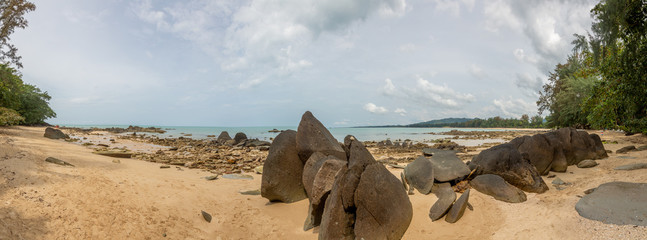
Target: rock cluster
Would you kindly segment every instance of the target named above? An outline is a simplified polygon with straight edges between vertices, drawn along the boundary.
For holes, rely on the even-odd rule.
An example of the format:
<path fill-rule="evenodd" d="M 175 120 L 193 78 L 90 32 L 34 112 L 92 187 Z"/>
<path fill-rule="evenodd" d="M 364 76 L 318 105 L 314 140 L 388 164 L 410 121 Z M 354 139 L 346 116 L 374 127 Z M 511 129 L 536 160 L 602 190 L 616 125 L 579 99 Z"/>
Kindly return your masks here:
<path fill-rule="evenodd" d="M 414 146 L 414 142 L 409 139 L 407 139 L 403 141 L 399 141 L 391 142 L 393 141 L 387 139 L 379 142 L 376 145 L 376 147 L 381 148 L 410 148 Z"/>
<path fill-rule="evenodd" d="M 399 180 L 394 176 L 381 164 L 377 162 L 363 144 L 352 136 L 347 136 L 341 145 L 310 112 L 306 112 L 302 118 L 296 133 L 286 132 L 280 134 L 270 148 L 270 153 L 265 163 L 261 190 L 262 196 L 271 201 L 290 201 L 307 196 L 309 200 L 308 216 L 304 225 L 305 230 L 319 225 L 319 239 L 400 239 L 407 229 L 411 221 L 413 212 L 412 206 Z M 301 174 L 301 179 L 295 176 Z"/>
<path fill-rule="evenodd" d="M 470 169 L 475 170 L 475 175 L 488 174 L 500 175 L 505 181 L 522 190 L 528 192 L 542 193 L 548 190 L 548 187 L 540 176 L 546 174 L 550 171 L 565 172 L 569 165 L 576 165 L 584 160 L 602 159 L 607 157 L 607 153 L 603 146 L 599 136 L 570 128 L 562 128 L 555 131 L 531 136 L 524 136 L 513 139 L 511 142 L 495 146 L 483 151 L 473 158 L 469 165 Z M 580 165 L 580 167 L 590 167 L 596 164 L 588 161 Z"/>

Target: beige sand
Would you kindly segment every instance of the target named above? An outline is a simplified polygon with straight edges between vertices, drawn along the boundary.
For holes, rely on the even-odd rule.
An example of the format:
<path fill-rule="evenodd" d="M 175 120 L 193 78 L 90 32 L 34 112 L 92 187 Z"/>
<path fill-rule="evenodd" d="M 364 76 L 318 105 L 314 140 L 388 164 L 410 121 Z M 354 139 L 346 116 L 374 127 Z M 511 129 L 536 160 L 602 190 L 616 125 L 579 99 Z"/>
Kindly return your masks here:
<path fill-rule="evenodd" d="M 318 228 L 304 233 L 302 227 L 307 209 L 307 199 L 293 204 L 271 203 L 259 196 L 240 195 L 239 190 L 260 189 L 261 175 L 253 174 L 255 180 L 238 180 L 222 179 L 207 181 L 203 177 L 212 175 L 202 170 L 181 168 L 160 169 L 159 164 L 130 159 L 119 159 L 121 163 L 113 163 L 114 158 L 91 154 L 91 149 L 61 140 L 53 140 L 42 137 L 45 128 L 14 127 L 0 129 L 0 239 L 161 239 L 165 237 L 169 239 L 317 239 Z M 550 184 L 551 189 L 543 194 L 529 194 L 527 202 L 516 204 L 504 203 L 473 190 L 470 199 L 475 211 L 469 211 L 454 225 L 443 221 L 431 222 L 427 215 L 431 206 L 436 200 L 436 196 L 417 194 L 410 196 L 414 209 L 414 218 L 403 239 L 647 239 L 647 228 L 643 227 L 608 225 L 580 217 L 573 207 L 584 191 L 610 181 L 647 182 L 647 170 L 625 171 L 613 171 L 613 167 L 624 164 L 647 161 L 647 152 L 632 152 L 622 155 L 612 154 L 595 168 L 579 169 L 572 165 L 566 173 L 556 173 L 558 177 L 573 184 L 562 190 L 557 190 Z M 620 144 L 607 144 L 606 149 L 615 150 L 632 142 L 645 144 L 643 136 L 625 137 L 615 133 L 605 133 L 601 138 L 618 140 Z M 51 156 L 70 162 L 77 167 L 61 166 L 45 162 L 44 159 Z M 213 215 L 212 223 L 205 222 L 200 213 L 201 209 Z M 401 170 L 388 168 L 398 177 Z M 617 158 L 619 156 L 635 157 L 631 159 Z M 544 178 L 549 183 L 553 179 Z"/>

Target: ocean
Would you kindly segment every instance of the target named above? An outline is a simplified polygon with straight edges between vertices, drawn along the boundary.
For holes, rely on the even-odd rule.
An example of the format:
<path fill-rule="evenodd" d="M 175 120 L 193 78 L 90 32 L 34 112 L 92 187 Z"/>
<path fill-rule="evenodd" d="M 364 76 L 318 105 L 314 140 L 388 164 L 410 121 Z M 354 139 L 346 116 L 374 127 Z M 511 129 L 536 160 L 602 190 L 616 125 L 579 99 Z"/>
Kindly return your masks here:
<path fill-rule="evenodd" d="M 364 128 L 342 127 L 337 127 L 333 128 L 327 128 L 338 141 L 343 142 L 344 136 L 351 135 L 362 141 L 380 141 L 389 139 L 393 141 L 410 139 L 415 142 L 430 142 L 434 140 L 450 137 L 449 135 L 438 135 L 441 133 L 453 130 L 468 131 L 502 131 L 498 129 L 466 128 L 399 128 L 395 127 L 391 128 Z M 163 134 L 145 133 L 151 135 L 156 135 L 160 137 L 179 137 L 181 136 L 196 139 L 206 139 L 208 134 L 217 136 L 223 131 L 227 131 L 232 138 L 238 132 L 242 132 L 246 134 L 248 138 L 257 138 L 261 140 L 269 141 L 278 135 L 278 133 L 268 131 L 275 129 L 280 130 L 297 130 L 295 126 L 240 127 L 207 127 L 185 126 L 151 126 L 141 125 L 141 127 L 157 127 L 168 132 Z M 127 128 L 129 125 L 61 125 L 61 126 L 85 128 L 97 127 L 100 128 L 107 128 L 114 127 Z M 478 143 L 491 142 L 500 142 L 500 140 L 494 139 L 479 140 Z M 456 141 L 461 144 L 474 145 L 469 141 L 461 143 L 463 141 Z"/>

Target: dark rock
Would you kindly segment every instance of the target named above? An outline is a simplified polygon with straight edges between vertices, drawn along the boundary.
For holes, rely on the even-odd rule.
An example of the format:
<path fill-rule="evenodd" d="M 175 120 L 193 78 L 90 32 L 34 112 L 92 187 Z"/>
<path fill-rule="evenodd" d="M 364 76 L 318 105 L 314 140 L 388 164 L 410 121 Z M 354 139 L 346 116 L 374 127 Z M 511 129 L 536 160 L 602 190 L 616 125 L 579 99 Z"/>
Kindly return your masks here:
<path fill-rule="evenodd" d="M 212 219 L 212 216 L 208 213 L 204 211 L 201 211 L 201 213 L 203 217 L 205 220 L 206 221 L 210 223 Z"/>
<path fill-rule="evenodd" d="M 475 177 L 471 182 L 470 180 L 470 185 L 476 190 L 480 192 L 493 197 L 497 200 L 512 203 L 516 203 L 525 202 L 527 198 L 525 193 L 516 187 L 509 184 L 502 178 L 500 176 L 491 174 L 486 174 Z"/>
<path fill-rule="evenodd" d="M 228 133 L 227 131 L 222 131 L 218 137 L 217 140 L 217 142 L 221 144 L 225 144 L 227 141 L 232 140 L 232 139 Z"/>
<path fill-rule="evenodd" d="M 75 166 L 65 161 L 52 157 L 48 157 L 44 160 L 47 162 L 48 162 L 64 166 L 70 166 L 74 167 Z"/>
<path fill-rule="evenodd" d="M 314 117 L 311 112 L 307 111 L 303 115 L 298 127 L 296 139 L 296 146 L 301 160 L 304 164 L 314 152 L 320 152 L 326 155 L 331 155 L 336 157 L 341 160 L 347 160 L 346 153 L 329 131 L 325 127 L 325 126 Z"/>
<path fill-rule="evenodd" d="M 603 222 L 608 224 L 627 225 L 647 226 L 647 183 L 613 182 L 600 185 L 595 191 L 590 194 L 586 195 L 579 200 L 575 207 L 578 213 L 583 217 L 594 220 Z"/>
<path fill-rule="evenodd" d="M 619 166 L 613 169 L 616 170 L 626 170 L 624 171 L 632 170 L 643 169 L 647 169 L 647 163 L 634 163 L 636 164 L 631 164 Z"/>
<path fill-rule="evenodd" d="M 584 160 L 580 162 L 577 165 L 578 168 L 589 168 L 597 166 L 599 164 L 594 160 Z"/>
<path fill-rule="evenodd" d="M 434 193 L 438 199 L 431 207 L 429 212 L 429 216 L 432 221 L 435 221 L 443 217 L 451 207 L 456 199 L 456 194 L 449 183 L 443 183 L 439 184 L 438 188 L 434 190 Z"/>
<path fill-rule="evenodd" d="M 453 223 L 457 222 L 463 215 L 466 208 L 468 204 L 470 189 L 467 189 L 456 201 L 448 212 L 445 219 L 446 222 Z"/>
<path fill-rule="evenodd" d="M 312 184 L 312 189 L 308 193 L 310 204 L 308 214 L 304 226 L 304 230 L 308 230 L 318 225 L 319 227 L 324 210 L 325 202 L 329 195 L 335 181 L 335 178 L 341 169 L 346 167 L 347 162 L 339 160 L 331 156 L 324 159 L 323 163 L 317 173 Z"/>
<path fill-rule="evenodd" d="M 581 161 L 587 159 L 598 159 L 597 149 L 596 148 L 596 144 L 587 132 L 583 131 L 579 131 L 575 130 L 572 137 L 572 143 L 575 153 L 576 161 L 571 165 L 575 165 Z"/>
<path fill-rule="evenodd" d="M 132 152 L 114 151 L 95 151 L 97 152 L 92 152 L 95 154 L 112 157 L 121 158 L 131 158 L 133 154 Z M 181 164 L 184 165 L 184 163 Z"/>
<path fill-rule="evenodd" d="M 63 133 L 61 130 L 52 128 L 53 127 L 47 127 L 45 130 L 44 137 L 52 139 L 66 139 L 70 137 L 68 135 Z"/>
<path fill-rule="evenodd" d="M 601 159 L 609 157 L 608 156 L 606 149 L 605 149 L 603 144 L 599 135 L 595 134 L 589 134 L 589 137 L 593 140 L 595 148 L 596 153 L 597 155 L 597 159 Z"/>
<path fill-rule="evenodd" d="M 638 147 L 637 146 L 636 151 L 642 151 L 647 150 L 647 145 L 643 145 Z"/>
<path fill-rule="evenodd" d="M 340 171 L 336 178 L 329 196 L 326 200 L 319 231 L 319 239 L 346 239 L 351 240 L 356 238 L 353 231 L 353 226 L 355 223 L 355 212 L 353 208 L 345 209 L 342 202 L 342 188 L 344 188 L 344 176 L 348 169 L 345 165 Z"/>
<path fill-rule="evenodd" d="M 544 133 L 544 138 L 548 141 L 550 146 L 554 149 L 554 153 L 550 167 L 550 171 L 559 172 L 566 172 L 568 165 L 564 151 L 563 147 L 563 143 L 560 141 L 555 132 Z"/>
<path fill-rule="evenodd" d="M 617 154 L 622 154 L 627 153 L 627 152 L 636 150 L 636 147 L 632 145 L 628 146 L 626 146 L 617 150 L 616 153 Z"/>
<path fill-rule="evenodd" d="M 455 152 L 451 150 L 443 150 L 433 149 L 433 154 L 430 160 L 434 169 L 433 176 L 437 181 L 441 182 L 445 182 L 455 180 L 460 180 L 471 172 L 465 163 L 464 163 L 457 157 Z"/>
<path fill-rule="evenodd" d="M 430 160 L 423 156 L 420 156 L 414 161 L 410 163 L 405 167 L 403 172 L 406 180 L 413 188 L 417 189 L 420 193 L 425 194 L 430 194 L 434 181 L 434 168 Z"/>
<path fill-rule="evenodd" d="M 266 160 L 263 166 L 263 171 L 261 189 L 262 197 L 266 198 L 271 201 L 279 201 L 288 203 L 298 201 L 307 197 L 302 180 L 303 170 L 303 164 L 299 158 L 296 146 L 296 131 L 289 130 L 279 134 L 275 139 L 271 146 Z"/>
<path fill-rule="evenodd" d="M 385 146 L 390 147 L 394 146 L 393 145 L 392 141 L 387 139 L 385 142 Z"/>
<path fill-rule="evenodd" d="M 245 133 L 239 132 L 234 136 L 235 145 L 236 144 L 240 143 L 242 142 L 248 139 L 247 138 L 247 137 Z"/>
<path fill-rule="evenodd" d="M 162 165 L 161 164 L 160 169 L 166 169 L 171 167 L 168 165 Z"/>
<path fill-rule="evenodd" d="M 312 154 L 303 167 L 302 179 L 302 183 L 305 189 L 307 196 L 312 196 L 311 189 L 312 191 L 314 181 L 317 174 L 319 170 L 325 161 L 329 159 L 338 159 L 332 156 L 327 156 L 320 152 L 316 152 Z"/>
<path fill-rule="evenodd" d="M 424 148 L 423 147 L 422 152 L 424 156 L 428 156 L 429 157 L 433 155 L 434 149 L 430 148 Z"/>
<path fill-rule="evenodd" d="M 537 134 L 532 136 L 524 136 L 513 139 L 510 143 L 516 147 L 521 154 L 526 153 L 528 154 L 530 162 L 537 170 L 542 175 L 548 174 L 552 167 L 555 158 L 564 158 L 558 161 L 565 162 L 561 145 L 556 138 L 549 140 L 546 138 L 552 138 L 552 136 L 545 137 L 545 134 Z"/>
<path fill-rule="evenodd" d="M 375 163 L 368 166 L 362 174 L 355 194 L 356 218 L 354 229 L 354 233 L 357 239 L 401 239 L 408 228 L 413 216 L 413 209 L 408 197 L 405 192 L 401 190 L 400 183 L 383 165 Z"/>
<path fill-rule="evenodd" d="M 530 192 L 542 193 L 548 190 L 548 187 L 540 176 L 535 167 L 531 165 L 528 159 L 523 157 L 521 153 L 511 144 L 501 144 L 485 150 L 478 154 L 469 164 L 474 166 L 476 175 L 487 174 L 495 174 L 500 176 L 509 183 L 525 191 Z"/>
<path fill-rule="evenodd" d="M 596 190 L 596 188 L 590 188 L 592 189 L 588 189 L 584 191 L 584 194 L 590 194 Z"/>

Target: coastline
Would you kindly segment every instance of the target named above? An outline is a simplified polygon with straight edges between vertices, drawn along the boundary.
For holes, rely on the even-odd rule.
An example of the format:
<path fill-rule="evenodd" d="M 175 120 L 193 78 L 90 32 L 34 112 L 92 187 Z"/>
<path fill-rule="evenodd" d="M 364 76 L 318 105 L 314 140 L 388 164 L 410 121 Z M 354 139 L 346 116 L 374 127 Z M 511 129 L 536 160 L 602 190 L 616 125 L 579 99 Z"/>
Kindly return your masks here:
<path fill-rule="evenodd" d="M 241 173 L 253 176 L 253 180 L 220 179 L 209 181 L 204 178 L 213 175 L 211 171 L 180 166 L 161 169 L 164 164 L 134 159 L 119 159 L 93 154 L 93 148 L 76 143 L 43 138 L 43 127 L 0 127 L 0 172 L 3 176 L 0 181 L 0 238 L 52 239 L 107 238 L 155 239 L 166 237 L 173 239 L 317 239 L 318 229 L 302 231 L 308 206 L 306 199 L 292 204 L 270 203 L 259 195 L 241 195 L 240 191 L 260 189 L 261 175 L 248 170 Z M 517 204 L 504 203 L 473 190 L 470 199 L 475 211 L 467 211 L 459 223 L 450 224 L 443 221 L 431 222 L 427 215 L 430 207 L 438 199 L 433 195 L 423 195 L 417 192 L 409 196 L 414 208 L 413 220 L 403 239 L 455 238 L 468 239 L 609 239 L 645 239 L 647 227 L 609 225 L 580 217 L 573 207 L 584 191 L 610 181 L 647 182 L 646 170 L 615 172 L 613 167 L 636 162 L 647 162 L 644 152 L 630 152 L 626 154 L 610 154 L 609 158 L 599 161 L 599 166 L 585 170 L 571 165 L 565 173 L 554 174 L 572 185 L 558 191 L 552 184 L 548 192 L 541 194 L 528 193 L 528 201 Z M 104 135 L 76 136 L 120 148 L 150 153 L 168 151 L 167 147 L 118 138 L 112 133 L 99 133 Z M 601 136 L 605 148 L 614 152 L 621 147 L 647 143 L 643 135 L 626 136 L 610 130 Z M 368 146 L 376 160 L 394 159 L 397 164 L 404 164 L 420 152 L 388 150 Z M 66 167 L 44 162 L 46 157 L 56 157 L 72 163 L 76 167 Z M 209 212 L 214 218 L 209 224 L 202 218 L 200 211 Z M 476 154 L 488 146 L 468 148 L 466 154 Z M 396 176 L 400 175 L 401 169 L 386 167 Z M 547 183 L 553 180 L 543 176 Z"/>

